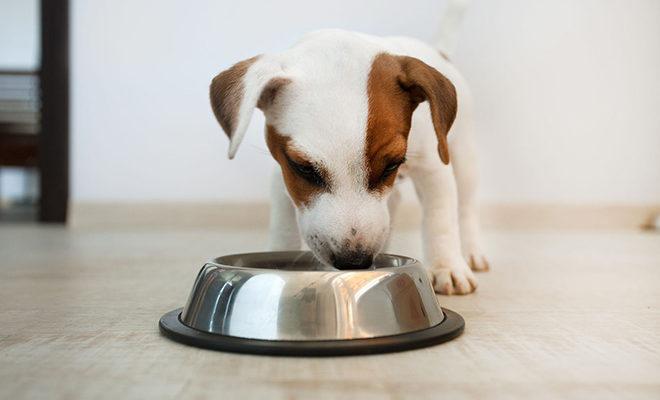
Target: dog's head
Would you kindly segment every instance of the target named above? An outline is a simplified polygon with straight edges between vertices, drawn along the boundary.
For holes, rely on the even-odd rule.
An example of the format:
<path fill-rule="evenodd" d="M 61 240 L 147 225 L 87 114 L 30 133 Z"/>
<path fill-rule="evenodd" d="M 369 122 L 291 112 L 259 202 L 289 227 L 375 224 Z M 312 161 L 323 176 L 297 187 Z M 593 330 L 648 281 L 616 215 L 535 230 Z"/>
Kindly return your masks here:
<path fill-rule="evenodd" d="M 370 265 L 374 255 L 380 251 L 388 236 L 390 220 L 387 205 L 387 199 L 399 167 L 405 160 L 412 113 L 420 102 L 428 101 L 438 143 L 439 156 L 445 164 L 449 162 L 447 135 L 455 117 L 457 105 L 454 86 L 438 71 L 416 58 L 394 55 L 361 46 L 350 46 L 343 42 L 328 41 L 324 46 L 300 46 L 279 55 L 262 55 L 243 61 L 222 72 L 213 79 L 210 91 L 212 108 L 221 126 L 230 138 L 229 157 L 233 158 L 243 138 L 255 108 L 261 109 L 266 117 L 266 140 L 270 151 L 280 166 L 289 195 L 296 207 L 300 232 L 316 256 L 324 262 L 342 268 L 364 267 Z"/>

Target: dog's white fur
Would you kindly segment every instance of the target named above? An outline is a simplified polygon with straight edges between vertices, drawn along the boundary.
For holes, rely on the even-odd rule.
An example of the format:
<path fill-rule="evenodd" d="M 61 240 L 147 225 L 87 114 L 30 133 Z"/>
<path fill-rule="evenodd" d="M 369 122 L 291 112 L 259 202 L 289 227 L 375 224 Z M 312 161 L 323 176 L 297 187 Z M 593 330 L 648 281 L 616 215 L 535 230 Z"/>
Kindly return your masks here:
<path fill-rule="evenodd" d="M 332 256 L 347 247 L 358 247 L 372 253 L 381 252 L 389 236 L 390 221 L 400 199 L 397 185 L 388 193 L 375 193 L 367 189 L 365 152 L 368 109 L 367 82 L 374 58 L 381 53 L 415 57 L 435 68 L 453 83 L 457 91 L 458 109 L 456 118 L 448 136 L 451 161 L 449 165 L 442 164 L 437 149 L 437 140 L 427 102 L 421 103 L 414 113 L 408 141 L 407 161 L 401 170 L 412 179 L 423 209 L 423 239 L 426 261 L 432 274 L 436 291 L 447 294 L 466 294 L 476 289 L 476 280 L 466 260 L 472 260 L 473 269 L 484 269 L 487 265 L 480 246 L 478 217 L 475 194 L 477 175 L 472 133 L 472 107 L 468 88 L 459 72 L 434 48 L 418 40 L 402 37 L 378 37 L 338 30 L 325 30 L 309 34 L 289 50 L 278 54 L 261 56 L 248 69 L 244 78 L 244 93 L 240 104 L 236 128 L 231 136 L 229 155 L 233 157 L 244 135 L 252 113 L 264 88 L 274 78 L 286 79 L 286 87 L 264 111 L 267 123 L 290 138 L 290 146 L 324 168 L 331 176 L 333 190 L 319 194 L 306 205 L 296 207 L 289 196 L 279 166 L 274 172 L 271 191 L 272 199 L 269 248 L 273 250 L 301 249 L 301 236 L 318 258 L 331 264 Z"/>

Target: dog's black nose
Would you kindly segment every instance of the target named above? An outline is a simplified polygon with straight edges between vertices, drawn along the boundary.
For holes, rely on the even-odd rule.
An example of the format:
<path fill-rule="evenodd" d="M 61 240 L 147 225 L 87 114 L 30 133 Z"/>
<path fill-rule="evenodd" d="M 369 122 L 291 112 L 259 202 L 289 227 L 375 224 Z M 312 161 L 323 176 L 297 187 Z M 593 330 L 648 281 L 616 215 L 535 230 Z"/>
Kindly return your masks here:
<path fill-rule="evenodd" d="M 334 267 L 338 269 L 344 270 L 351 269 L 364 269 L 368 268 L 372 265 L 374 256 L 370 253 L 364 252 L 347 252 L 349 253 L 336 254 L 334 258 Z"/>

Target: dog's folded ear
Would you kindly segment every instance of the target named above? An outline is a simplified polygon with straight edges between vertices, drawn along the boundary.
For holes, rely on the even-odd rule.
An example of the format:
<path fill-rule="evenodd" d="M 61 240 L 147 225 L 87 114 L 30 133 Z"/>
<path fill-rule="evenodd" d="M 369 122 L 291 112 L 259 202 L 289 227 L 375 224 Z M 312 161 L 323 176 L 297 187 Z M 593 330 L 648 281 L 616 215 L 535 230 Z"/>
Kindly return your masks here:
<path fill-rule="evenodd" d="M 416 103 L 428 101 L 430 106 L 431 116 L 438 142 L 438 152 L 443 163 L 448 164 L 450 160 L 447 138 L 450 129 L 455 119 L 457 111 L 457 97 L 455 87 L 447 78 L 434 68 L 416 58 L 405 56 L 397 56 L 403 73 L 398 77 L 400 86 L 410 93 L 412 101 Z"/>
<path fill-rule="evenodd" d="M 288 83 L 289 79 L 285 76 L 279 63 L 271 57 L 263 55 L 251 58 L 240 62 L 220 73 L 213 79 L 210 88 L 210 99 L 212 108 L 216 118 L 229 138 L 230 142 L 228 157 L 233 158 L 246 132 L 255 108 L 265 110 L 272 104 L 279 89 Z"/>

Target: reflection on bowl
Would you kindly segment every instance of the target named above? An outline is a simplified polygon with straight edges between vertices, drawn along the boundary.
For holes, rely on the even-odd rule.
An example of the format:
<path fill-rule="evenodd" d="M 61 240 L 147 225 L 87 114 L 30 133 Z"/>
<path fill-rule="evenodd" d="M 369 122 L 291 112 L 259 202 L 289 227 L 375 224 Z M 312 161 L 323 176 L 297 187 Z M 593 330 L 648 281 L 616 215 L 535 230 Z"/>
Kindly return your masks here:
<path fill-rule="evenodd" d="M 377 256 L 371 269 L 363 270 L 337 270 L 319 263 L 310 252 L 270 252 L 232 255 L 218 258 L 204 265 L 197 278 L 187 303 L 180 318 L 184 324 L 199 331 L 236 337 L 267 340 L 337 340 L 370 338 L 401 334 L 426 329 L 442 323 L 444 316 L 423 266 L 412 258 L 384 254 Z"/>

